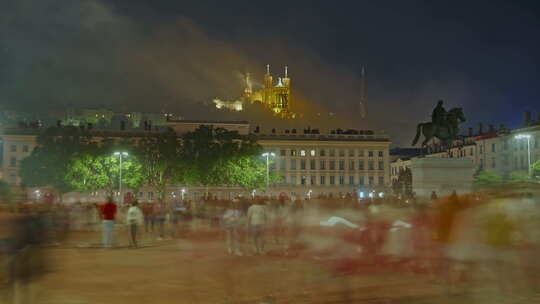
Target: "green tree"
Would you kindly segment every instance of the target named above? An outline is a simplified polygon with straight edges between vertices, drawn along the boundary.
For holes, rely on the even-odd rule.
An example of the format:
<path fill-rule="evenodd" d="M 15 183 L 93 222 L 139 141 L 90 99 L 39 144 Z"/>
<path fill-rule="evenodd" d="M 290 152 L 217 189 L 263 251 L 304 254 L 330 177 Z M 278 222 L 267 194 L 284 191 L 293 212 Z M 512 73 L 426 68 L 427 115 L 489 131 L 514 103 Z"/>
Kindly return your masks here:
<path fill-rule="evenodd" d="M 142 166 L 142 173 L 145 183 L 153 187 L 158 195 L 158 199 L 162 200 L 164 196 L 166 185 L 175 182 L 179 182 L 183 180 L 183 163 L 180 155 L 181 143 L 177 135 L 173 130 L 169 129 L 167 132 L 156 134 L 150 134 L 141 138 L 137 144 L 136 154 Z"/>
<path fill-rule="evenodd" d="M 521 183 L 530 182 L 531 180 L 530 176 L 528 174 L 520 173 L 512 173 L 509 178 L 508 181 L 508 182 L 513 183 Z"/>
<path fill-rule="evenodd" d="M 531 172 L 532 178 L 539 180 L 540 180 L 540 160 L 537 161 L 531 165 Z"/>
<path fill-rule="evenodd" d="M 37 187 L 50 186 L 55 187 L 61 199 L 61 194 L 71 191 L 72 189 L 71 185 L 65 181 L 65 177 L 71 158 L 90 142 L 91 137 L 77 128 L 71 127 L 65 128 L 49 128 L 36 137 L 37 145 L 30 156 L 21 161 L 20 168 L 20 174 L 23 186 L 32 187 Z"/>
<path fill-rule="evenodd" d="M 105 190 L 108 195 L 112 195 L 119 187 L 120 177 L 120 162 L 118 157 L 113 154 L 115 150 L 127 151 L 126 147 L 122 147 L 107 141 L 99 145 L 95 144 L 90 144 L 85 147 L 78 153 L 72 157 L 65 176 L 65 180 L 68 185 L 74 189 L 81 192 L 88 192 L 100 190 Z M 130 188 L 135 190 L 139 189 L 143 181 L 142 164 L 133 156 L 123 158 L 122 167 L 122 184 Z"/>
<path fill-rule="evenodd" d="M 266 167 L 266 163 L 255 157 L 249 156 L 244 156 L 242 157 L 238 157 L 230 160 L 224 168 L 226 168 L 225 172 L 223 173 L 226 178 L 226 183 L 230 185 L 237 185 L 247 190 L 260 189 L 265 189 L 267 180 Z M 280 181 L 280 177 L 276 172 L 270 171 L 269 178 L 269 183 L 272 184 Z"/>
<path fill-rule="evenodd" d="M 502 181 L 502 177 L 497 174 L 493 172 L 485 171 L 481 171 L 476 174 L 474 181 L 475 186 L 479 187 L 483 187 L 499 185 Z"/>
<path fill-rule="evenodd" d="M 194 131 L 184 134 L 182 138 L 183 142 L 182 157 L 184 164 L 184 180 L 190 184 L 199 184 L 203 185 L 207 188 L 212 185 L 239 185 L 243 187 L 258 187 L 261 176 L 262 169 L 261 165 L 252 160 L 260 155 L 262 147 L 258 145 L 254 136 L 250 135 L 241 135 L 235 131 L 231 131 L 221 128 L 213 128 L 213 126 L 202 125 Z"/>

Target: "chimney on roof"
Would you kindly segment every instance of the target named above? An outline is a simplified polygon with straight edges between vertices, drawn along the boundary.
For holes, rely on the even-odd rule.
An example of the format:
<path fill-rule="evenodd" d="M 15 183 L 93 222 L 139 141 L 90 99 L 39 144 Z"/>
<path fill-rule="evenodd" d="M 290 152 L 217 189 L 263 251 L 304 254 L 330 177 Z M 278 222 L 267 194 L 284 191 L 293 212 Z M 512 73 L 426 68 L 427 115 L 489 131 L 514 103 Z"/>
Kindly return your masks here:
<path fill-rule="evenodd" d="M 529 111 L 525 111 L 524 114 L 524 125 L 525 127 L 530 125 L 531 123 L 531 112 Z"/>
<path fill-rule="evenodd" d="M 468 130 L 468 135 L 467 133 L 468 137 L 472 137 L 473 135 L 473 128 L 469 127 Z"/>
<path fill-rule="evenodd" d="M 478 131 L 478 135 L 482 135 L 483 133 L 483 124 L 481 123 L 479 123 Z"/>

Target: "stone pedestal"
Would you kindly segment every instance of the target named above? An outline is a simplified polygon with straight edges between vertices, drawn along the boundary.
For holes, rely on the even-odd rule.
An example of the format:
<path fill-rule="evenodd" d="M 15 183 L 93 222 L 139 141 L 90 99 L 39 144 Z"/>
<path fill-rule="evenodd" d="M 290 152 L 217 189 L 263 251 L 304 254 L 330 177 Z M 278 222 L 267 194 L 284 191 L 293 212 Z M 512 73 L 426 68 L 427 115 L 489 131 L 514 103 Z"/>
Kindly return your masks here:
<path fill-rule="evenodd" d="M 440 197 L 450 195 L 454 190 L 459 194 L 468 193 L 472 192 L 473 186 L 473 182 L 474 164 L 472 160 L 468 159 L 436 158 L 417 158 L 411 160 L 412 188 L 417 197 L 430 197 L 433 190 Z"/>

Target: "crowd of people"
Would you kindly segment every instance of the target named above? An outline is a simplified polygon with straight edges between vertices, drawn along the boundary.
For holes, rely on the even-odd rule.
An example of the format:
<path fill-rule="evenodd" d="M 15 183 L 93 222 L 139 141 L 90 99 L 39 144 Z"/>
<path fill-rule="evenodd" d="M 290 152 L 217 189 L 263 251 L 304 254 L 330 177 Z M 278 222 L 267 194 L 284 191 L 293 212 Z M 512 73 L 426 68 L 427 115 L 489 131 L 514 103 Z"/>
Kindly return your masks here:
<path fill-rule="evenodd" d="M 44 270 L 42 246 L 62 244 L 70 231 L 102 231 L 101 246 L 105 248 L 119 247 L 124 242 L 132 248 L 142 247 L 141 234 L 146 242 L 180 239 L 193 240 L 199 237 L 198 231 L 213 231 L 212 236 L 223 243 L 223 252 L 236 256 L 276 254 L 286 256 L 302 255 L 328 266 L 331 270 L 343 275 L 370 270 L 374 267 L 408 271 L 426 274 L 435 281 L 443 281 L 452 287 L 470 277 L 490 273 L 504 290 L 523 280 L 533 288 L 540 288 L 540 264 L 536 258 L 540 253 L 540 204 L 531 193 L 512 194 L 498 192 L 442 197 L 433 194 L 430 201 L 403 200 L 389 197 L 365 200 L 323 197 L 309 200 L 293 200 L 286 198 L 253 197 L 230 200 L 210 200 L 198 202 L 160 202 L 139 204 L 135 201 L 120 206 L 110 200 L 103 204 L 43 205 L 20 205 L 13 211 L 2 205 L 0 212 L 0 248 L 8 279 L 18 277 L 24 280 L 40 275 Z"/>

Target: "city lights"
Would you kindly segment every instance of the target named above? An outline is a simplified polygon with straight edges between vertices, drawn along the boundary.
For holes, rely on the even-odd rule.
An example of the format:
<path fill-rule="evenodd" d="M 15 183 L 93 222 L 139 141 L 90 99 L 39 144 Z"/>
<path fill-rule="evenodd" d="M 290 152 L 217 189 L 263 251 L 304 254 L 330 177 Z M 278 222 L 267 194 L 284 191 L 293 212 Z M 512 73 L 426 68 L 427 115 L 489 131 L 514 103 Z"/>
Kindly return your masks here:
<path fill-rule="evenodd" d="M 275 153 L 271 152 L 266 152 L 261 155 L 264 157 L 266 157 L 266 186 L 267 190 L 269 186 L 269 179 L 270 181 L 269 172 L 269 157 L 275 157 Z"/>
<path fill-rule="evenodd" d="M 122 178 L 123 162 L 123 158 L 128 156 L 128 153 L 126 152 L 113 152 L 114 156 L 118 156 L 119 158 L 119 192 L 118 190 L 119 200 L 120 204 L 123 204 L 122 187 Z"/>

